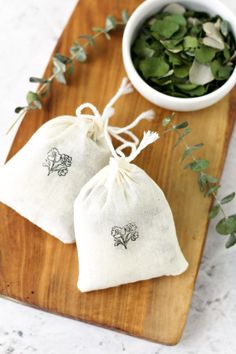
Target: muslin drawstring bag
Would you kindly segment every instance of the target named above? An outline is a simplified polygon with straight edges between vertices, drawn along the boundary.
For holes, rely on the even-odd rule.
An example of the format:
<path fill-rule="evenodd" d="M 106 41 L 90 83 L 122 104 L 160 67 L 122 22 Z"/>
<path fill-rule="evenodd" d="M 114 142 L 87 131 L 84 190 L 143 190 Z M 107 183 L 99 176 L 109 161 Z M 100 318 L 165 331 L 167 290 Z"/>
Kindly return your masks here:
<path fill-rule="evenodd" d="M 146 132 L 137 149 L 133 143 L 124 144 L 131 147 L 132 151 L 129 157 L 125 156 L 120 148 L 115 151 L 108 135 L 107 139 L 112 153 L 109 164 L 97 173 L 81 190 L 74 204 L 74 214 L 75 232 L 79 262 L 79 270 L 78 287 L 81 292 L 102 289 L 165 275 L 178 275 L 185 271 L 188 265 L 182 253 L 177 239 L 174 221 L 170 207 L 161 189 L 141 168 L 131 163 L 144 148 L 158 139 L 158 134 L 151 132 Z"/>
<path fill-rule="evenodd" d="M 106 122 L 114 113 L 113 104 L 123 95 L 132 92 L 132 87 L 125 78 L 117 93 L 109 102 L 101 115 L 95 107 L 89 103 L 82 104 L 76 111 L 77 117 L 71 116 L 62 116 L 52 119 L 41 127 L 31 138 L 23 148 L 0 169 L 0 201 L 4 203 L 47 232 L 65 243 L 75 242 L 73 222 L 73 203 L 82 186 L 95 174 L 108 163 L 110 156 L 110 150 L 104 137 L 104 129 Z M 131 125 L 121 128 L 108 126 L 108 132 L 123 144 L 127 141 L 120 134 L 125 133 L 136 145 L 139 139 L 129 130 L 143 119 L 153 119 L 153 111 L 143 112 Z M 94 115 L 82 114 L 83 108 L 90 108 Z"/>

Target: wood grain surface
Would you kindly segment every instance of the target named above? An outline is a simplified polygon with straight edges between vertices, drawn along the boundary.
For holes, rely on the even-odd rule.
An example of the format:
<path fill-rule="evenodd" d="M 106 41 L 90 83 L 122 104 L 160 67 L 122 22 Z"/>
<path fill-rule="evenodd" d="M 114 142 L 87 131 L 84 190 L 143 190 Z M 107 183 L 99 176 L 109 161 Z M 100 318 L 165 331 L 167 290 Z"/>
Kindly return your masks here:
<path fill-rule="evenodd" d="M 175 134 L 170 134 L 163 137 L 140 155 L 134 163 L 143 168 L 160 186 L 166 195 L 174 214 L 179 241 L 184 254 L 190 265 L 188 270 L 179 277 L 164 277 L 148 281 L 144 281 L 100 291 L 82 294 L 77 289 L 78 265 L 76 245 L 64 245 L 35 226 L 4 205 L 0 204 L 0 294 L 16 299 L 45 310 L 125 332 L 132 335 L 167 344 L 175 344 L 180 340 L 186 320 L 204 245 L 208 222 L 207 216 L 211 201 L 200 194 L 195 175 L 190 171 L 184 170 L 181 165 L 181 147 L 173 149 Z M 122 31 L 120 31 L 108 42 L 103 38 L 99 38 L 97 47 L 90 50 L 88 62 L 78 65 L 67 87 L 54 82 L 51 97 L 41 111 L 29 112 L 25 117 L 14 142 L 10 155 L 14 155 L 28 140 L 35 131 L 46 121 L 58 115 L 74 114 L 77 106 L 83 102 L 92 102 L 101 110 L 117 89 L 125 74 L 122 61 L 121 50 Z M 182 113 L 177 115 L 177 122 L 187 119 L 191 125 L 192 133 L 189 138 L 190 143 L 206 143 L 202 156 L 212 161 L 209 172 L 219 177 L 222 171 L 225 157 L 236 114 L 235 100 L 236 94 L 235 88 L 227 97 L 208 109 L 196 112 Z M 107 13 L 119 15 L 121 9 L 126 8 L 131 12 L 140 2 L 139 0 L 124 1 L 80 0 L 54 51 L 67 55 L 70 46 L 81 34 L 90 33 L 93 26 L 102 26 Z M 153 107 L 159 118 L 152 123 L 142 123 L 135 131 L 140 137 L 144 128 L 160 131 L 160 120 L 167 112 L 157 107 L 153 106 L 138 94 L 134 93 L 123 98 L 117 106 L 117 112 L 112 121 L 115 125 L 123 125 L 143 111 Z M 52 72 L 50 62 L 45 74 Z"/>

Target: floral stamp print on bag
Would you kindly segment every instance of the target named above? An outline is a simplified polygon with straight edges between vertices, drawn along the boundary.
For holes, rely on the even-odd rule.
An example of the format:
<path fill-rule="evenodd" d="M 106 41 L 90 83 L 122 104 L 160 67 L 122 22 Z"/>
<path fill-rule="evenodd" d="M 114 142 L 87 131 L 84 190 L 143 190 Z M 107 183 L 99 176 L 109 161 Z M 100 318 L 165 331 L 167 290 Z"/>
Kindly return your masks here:
<path fill-rule="evenodd" d="M 57 172 L 59 176 L 64 176 L 68 173 L 68 169 L 72 164 L 72 159 L 73 158 L 68 155 L 64 154 L 60 154 L 58 148 L 54 147 L 48 151 L 46 160 L 45 161 L 42 165 L 48 168 L 48 177 L 52 172 Z"/>
<path fill-rule="evenodd" d="M 114 239 L 114 246 L 118 246 L 120 245 L 124 246 L 125 249 L 127 249 L 127 245 L 130 240 L 135 241 L 139 236 L 139 234 L 137 226 L 135 223 L 130 223 L 122 227 L 116 226 L 112 227 L 111 234 L 111 235 Z"/>

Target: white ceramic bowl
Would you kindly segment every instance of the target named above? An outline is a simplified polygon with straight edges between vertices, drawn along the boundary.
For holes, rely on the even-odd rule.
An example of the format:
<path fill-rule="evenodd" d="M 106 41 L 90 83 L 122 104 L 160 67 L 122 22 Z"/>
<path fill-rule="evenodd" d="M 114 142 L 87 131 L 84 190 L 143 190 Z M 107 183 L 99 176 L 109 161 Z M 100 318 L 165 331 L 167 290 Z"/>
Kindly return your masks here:
<path fill-rule="evenodd" d="M 133 64 L 131 57 L 131 46 L 137 35 L 139 30 L 145 21 L 149 18 L 162 10 L 162 8 L 172 2 L 178 2 L 188 8 L 198 11 L 204 11 L 212 15 L 219 15 L 231 24 L 231 30 L 236 38 L 236 17 L 233 12 L 226 7 L 220 0 L 182 0 L 178 1 L 164 0 L 146 0 L 133 12 L 126 26 L 123 37 L 122 48 L 124 65 L 128 76 L 130 80 L 139 93 L 152 103 L 167 109 L 175 111 L 192 111 L 201 109 L 209 106 L 215 103 L 225 96 L 232 89 L 236 82 L 236 67 L 227 82 L 215 91 L 200 97 L 192 98 L 177 98 L 162 93 L 154 89 L 150 86 L 140 77 Z"/>

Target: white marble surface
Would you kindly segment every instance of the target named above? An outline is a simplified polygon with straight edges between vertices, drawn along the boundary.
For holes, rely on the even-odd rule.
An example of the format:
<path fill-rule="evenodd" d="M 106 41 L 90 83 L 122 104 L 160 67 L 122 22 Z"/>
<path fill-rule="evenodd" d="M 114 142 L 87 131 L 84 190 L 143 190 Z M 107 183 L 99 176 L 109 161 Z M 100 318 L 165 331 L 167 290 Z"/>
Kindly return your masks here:
<path fill-rule="evenodd" d="M 110 354 L 126 353 L 133 354 L 165 354 L 169 353 L 182 354 L 209 354 L 213 353 L 232 354 L 236 353 L 236 283 L 235 279 L 236 259 L 236 248 L 225 250 L 224 245 L 225 239 L 215 234 L 213 222 L 211 222 L 203 258 L 184 335 L 180 343 L 174 347 L 167 347 L 142 340 L 79 322 L 53 315 L 23 306 L 4 299 L 0 298 L 0 354 L 19 353 L 60 354 L 97 354 L 101 353 Z M 28 83 L 28 75 L 41 75 L 51 52 L 77 0 L 20 0 L 0 0 L 0 84 L 1 109 L 0 132 L 0 162 L 4 161 L 12 137 L 5 138 L 4 133 L 14 117 L 13 111 L 15 106 L 24 104 L 25 93 L 33 85 Z M 236 130 L 232 139 L 222 180 L 222 195 L 236 189 Z M 236 10 L 236 4 L 229 0 L 223 1 Z M 235 212 L 236 206 L 234 202 L 231 206 L 231 211 Z"/>

